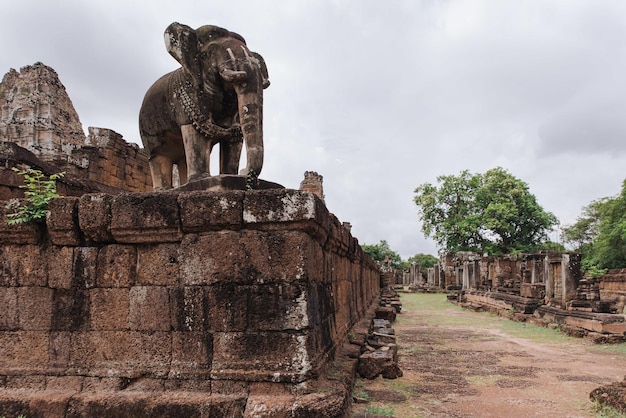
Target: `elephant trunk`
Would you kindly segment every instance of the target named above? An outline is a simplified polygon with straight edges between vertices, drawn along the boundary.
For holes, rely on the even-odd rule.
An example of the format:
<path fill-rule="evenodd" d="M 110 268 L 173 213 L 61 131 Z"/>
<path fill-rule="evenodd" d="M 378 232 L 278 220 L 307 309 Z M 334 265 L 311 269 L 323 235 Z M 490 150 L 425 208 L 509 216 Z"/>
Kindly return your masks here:
<path fill-rule="evenodd" d="M 246 91 L 237 91 L 240 122 L 241 128 L 246 149 L 247 160 L 246 167 L 240 171 L 239 175 L 246 175 L 253 173 L 256 177 L 260 174 L 263 164 L 264 147 L 263 146 L 263 100 L 262 87 L 251 91 L 247 89 L 241 89 Z"/>

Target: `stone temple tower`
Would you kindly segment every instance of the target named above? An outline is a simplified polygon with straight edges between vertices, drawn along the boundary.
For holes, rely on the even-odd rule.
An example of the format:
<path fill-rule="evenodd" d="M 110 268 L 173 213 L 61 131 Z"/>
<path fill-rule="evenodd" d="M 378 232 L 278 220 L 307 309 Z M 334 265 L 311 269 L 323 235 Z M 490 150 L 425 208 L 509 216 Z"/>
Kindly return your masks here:
<path fill-rule="evenodd" d="M 4 76 L 0 85 L 0 141 L 12 142 L 32 152 L 42 160 L 53 164 L 56 160 L 65 160 L 72 150 L 85 145 L 86 139 L 79 117 L 68 95 L 55 70 L 41 63 L 36 63 L 21 68 L 19 72 L 12 69 Z"/>

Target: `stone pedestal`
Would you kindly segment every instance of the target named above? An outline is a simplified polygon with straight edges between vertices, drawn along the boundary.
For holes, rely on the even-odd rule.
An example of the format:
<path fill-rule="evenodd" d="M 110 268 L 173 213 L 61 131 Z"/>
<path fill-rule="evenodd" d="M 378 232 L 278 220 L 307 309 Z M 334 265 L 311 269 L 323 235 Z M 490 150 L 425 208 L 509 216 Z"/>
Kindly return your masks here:
<path fill-rule="evenodd" d="M 54 411 L 48 416 L 61 416 L 71 409 L 75 416 L 112 416 L 120 408 L 170 411 L 162 405 L 173 405 L 185 411 L 244 411 L 244 415 L 268 402 L 281 413 L 305 404 L 313 416 L 338 416 L 344 410 L 327 414 L 310 403 L 313 397 L 326 397 L 319 405 L 345 405 L 350 388 L 329 384 L 333 392 L 315 393 L 316 383 L 347 339 L 347 334 L 378 298 L 380 271 L 355 240 L 312 192 L 274 189 L 253 191 L 137 193 L 113 196 L 100 194 L 58 198 L 51 203 L 47 225 L 11 227 L 0 217 L 0 340 L 0 411 L 17 409 L 29 416 L 37 412 L 16 401 L 16 391 L 28 390 L 28 405 L 44 405 L 52 390 L 62 390 L 68 396 L 55 398 Z M 205 394 L 180 401 L 181 392 Z"/>

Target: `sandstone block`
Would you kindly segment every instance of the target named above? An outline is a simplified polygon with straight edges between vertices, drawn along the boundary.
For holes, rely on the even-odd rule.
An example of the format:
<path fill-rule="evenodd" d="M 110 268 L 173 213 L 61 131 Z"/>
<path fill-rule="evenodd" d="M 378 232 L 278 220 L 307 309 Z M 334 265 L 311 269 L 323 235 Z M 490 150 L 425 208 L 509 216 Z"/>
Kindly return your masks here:
<path fill-rule="evenodd" d="M 84 377 L 82 376 L 47 376 L 46 379 L 45 389 L 48 390 L 74 391 L 79 392 L 82 388 Z"/>
<path fill-rule="evenodd" d="M 49 347 L 48 354 L 51 367 L 60 368 L 66 368 L 69 362 L 71 333 L 66 331 L 60 332 L 51 332 L 49 338 Z"/>
<path fill-rule="evenodd" d="M 95 247 L 77 247 L 74 252 L 73 266 L 72 270 L 73 278 L 72 282 L 76 287 L 86 289 L 95 287 L 98 270 L 97 269 L 98 256 L 99 250 Z"/>
<path fill-rule="evenodd" d="M 213 388 L 214 381 L 209 380 L 205 377 L 197 379 L 191 377 L 178 379 L 174 377 L 174 373 L 170 372 L 170 379 L 165 380 L 164 384 L 164 388 L 166 391 L 195 392 L 214 393 Z"/>
<path fill-rule="evenodd" d="M 389 321 L 390 322 L 394 322 L 396 317 L 396 313 L 394 308 L 390 307 L 379 307 L 378 309 L 377 307 L 375 314 L 375 318 L 380 319 L 385 319 Z"/>
<path fill-rule="evenodd" d="M 46 381 L 46 375 L 12 375 L 8 376 L 7 375 L 6 386 L 9 389 L 26 389 L 40 391 L 45 389 Z"/>
<path fill-rule="evenodd" d="M 129 287 L 134 285 L 136 280 L 136 264 L 137 256 L 135 246 L 111 244 L 104 247 L 98 252 L 97 267 L 97 283 L 98 287 Z"/>
<path fill-rule="evenodd" d="M 214 351 L 211 376 L 215 379 L 241 380 L 246 381 L 301 382 L 305 380 L 316 367 L 312 359 L 317 358 L 320 353 L 315 353 L 310 350 L 307 335 L 299 333 L 263 332 L 233 332 L 223 333 L 214 333 Z"/>
<path fill-rule="evenodd" d="M 93 393 L 74 396 L 68 402 L 69 413 L 66 418 L 93 417 L 243 417 L 246 404 L 246 398 L 242 396 L 208 396 L 204 392 L 156 393 L 127 391 L 112 393 Z"/>
<path fill-rule="evenodd" d="M 184 286 L 186 287 L 172 288 L 169 289 L 169 297 L 171 309 L 170 316 L 171 326 L 172 330 L 192 332 L 203 332 L 208 330 L 209 323 L 207 314 L 209 311 L 208 299 L 205 295 L 204 287 L 196 286 Z"/>
<path fill-rule="evenodd" d="M 34 244 L 38 243 L 43 235 L 43 224 L 31 222 L 13 225 L 8 225 L 6 222 L 6 214 L 13 213 L 18 209 L 19 205 L 17 200 L 1 201 L 0 204 L 0 244 Z"/>
<path fill-rule="evenodd" d="M 520 288 L 520 296 L 524 297 L 529 298 L 541 299 L 545 297 L 545 284 L 541 283 L 537 283 L 533 284 L 529 283 L 521 283 Z"/>
<path fill-rule="evenodd" d="M 230 282 L 223 282 L 221 283 L 216 283 L 206 288 L 206 295 L 208 304 L 210 329 L 213 331 L 223 332 L 244 331 L 248 325 L 248 312 L 250 305 L 250 287 L 240 285 Z"/>
<path fill-rule="evenodd" d="M 309 328 L 308 292 L 304 285 L 287 283 L 271 283 L 263 285 L 255 285 L 251 287 L 249 301 L 247 309 L 249 318 L 248 329 L 252 329 L 266 331 L 301 330 Z"/>
<path fill-rule="evenodd" d="M 168 333 L 160 332 L 149 333 L 126 331 L 92 331 L 74 333 L 71 340 L 70 355 L 70 366 L 88 370 L 88 375 L 105 377 L 136 377 L 140 376 L 155 377 L 166 377 L 169 371 L 169 365 L 171 361 L 171 339 Z"/>
<path fill-rule="evenodd" d="M 276 229 L 279 224 L 281 229 L 288 223 L 290 228 L 304 230 L 311 234 L 320 242 L 324 242 L 329 233 L 330 223 L 330 216 L 323 202 L 314 193 L 287 189 L 270 189 L 249 191 L 245 193 L 243 212 L 243 220 L 247 227 L 252 228 L 269 230 Z"/>
<path fill-rule="evenodd" d="M 181 214 L 182 227 L 184 232 L 202 232 L 219 230 L 224 229 L 240 229 L 243 224 L 243 207 L 244 191 L 215 192 L 201 191 L 181 193 L 178 198 Z"/>
<path fill-rule="evenodd" d="M 222 231 L 200 235 L 188 235 L 183 239 L 180 250 L 181 276 L 185 285 L 204 285 L 218 282 L 255 283 L 302 280 L 322 280 L 321 260 L 322 254 L 319 245 L 305 234 L 299 232 Z"/>
<path fill-rule="evenodd" d="M 17 288 L 8 287 L 0 287 L 0 331 L 9 331 L 18 329 L 17 302 Z"/>
<path fill-rule="evenodd" d="M 162 244 L 142 246 L 138 247 L 137 252 L 137 284 L 144 285 L 161 285 L 170 286 L 178 284 L 179 272 L 179 265 L 178 244 Z"/>
<path fill-rule="evenodd" d="M 88 328 L 90 315 L 88 291 L 84 289 L 73 288 L 69 289 L 53 289 L 52 306 L 52 318 L 51 329 L 55 331 L 72 331 L 84 329 Z"/>
<path fill-rule="evenodd" d="M 129 320 L 130 329 L 140 331 L 170 331 L 170 312 L 169 293 L 167 287 L 157 286 L 135 286 L 130 289 L 129 296 L 130 301 Z"/>
<path fill-rule="evenodd" d="M 123 389 L 123 380 L 127 380 L 122 378 L 116 377 L 101 377 L 85 376 L 83 382 L 82 392 L 109 392 L 118 391 Z"/>
<path fill-rule="evenodd" d="M 8 332 L 0 332 L 0 368 L 5 369 L 13 368 L 18 370 L 23 369 L 42 369 L 48 366 L 49 362 L 48 355 L 48 336 L 46 332 L 32 331 L 22 331 Z"/>
<path fill-rule="evenodd" d="M 130 300 L 128 288 L 96 288 L 89 290 L 90 310 L 90 330 L 119 331 L 129 329 L 129 320 Z"/>
<path fill-rule="evenodd" d="M 89 194 L 81 196 L 78 206 L 78 219 L 80 229 L 88 241 L 105 243 L 114 241 L 111 232 L 111 205 L 113 198 L 110 194 Z"/>
<path fill-rule="evenodd" d="M 402 373 L 394 359 L 394 355 L 392 351 L 387 351 L 377 350 L 372 352 L 365 352 L 360 356 L 357 370 L 360 376 L 366 379 L 373 379 L 382 374 L 385 373 L 388 378 L 394 378 L 402 376 Z"/>
<path fill-rule="evenodd" d="M 72 287 L 73 281 L 73 262 L 74 258 L 73 254 L 74 250 L 72 247 L 66 247 L 50 246 L 46 252 L 46 260 L 48 275 L 48 286 L 57 289 L 68 289 Z"/>
<path fill-rule="evenodd" d="M 372 334 L 372 338 L 373 338 L 381 343 L 387 344 L 390 343 L 396 343 L 396 339 L 395 335 L 392 335 L 387 333 L 373 332 Z"/>
<path fill-rule="evenodd" d="M 19 287 L 17 290 L 17 300 L 18 322 L 20 329 L 28 331 L 48 331 L 51 329 L 52 309 L 52 290 L 47 288 L 35 287 Z"/>
<path fill-rule="evenodd" d="M 20 286 L 47 286 L 47 275 L 45 259 L 45 253 L 42 247 L 37 245 L 24 245 L 26 246 L 11 247 L 14 251 L 12 255 L 17 265 L 17 281 Z"/>
<path fill-rule="evenodd" d="M 48 211 L 46 222 L 51 241 L 56 245 L 78 245 L 80 241 L 78 221 L 78 204 L 79 198 L 75 197 L 58 197 L 51 200 L 48 205 Z"/>
<path fill-rule="evenodd" d="M 122 243 L 156 243 L 181 241 L 182 236 L 177 198 L 179 194 L 175 192 L 161 193 L 144 193 L 122 194 L 114 197 L 111 207 L 112 218 L 111 223 L 111 233 L 116 241 Z"/>
<path fill-rule="evenodd" d="M 195 380 L 208 379 L 210 376 L 211 363 L 213 351 L 213 342 L 212 335 L 208 333 L 198 332 L 172 332 L 172 360 L 169 378 L 186 379 L 191 378 Z"/>
<path fill-rule="evenodd" d="M 0 247 L 0 286 L 5 287 L 9 286 L 13 287 L 17 286 L 17 260 L 15 255 L 20 247 L 16 246 L 5 245 Z"/>

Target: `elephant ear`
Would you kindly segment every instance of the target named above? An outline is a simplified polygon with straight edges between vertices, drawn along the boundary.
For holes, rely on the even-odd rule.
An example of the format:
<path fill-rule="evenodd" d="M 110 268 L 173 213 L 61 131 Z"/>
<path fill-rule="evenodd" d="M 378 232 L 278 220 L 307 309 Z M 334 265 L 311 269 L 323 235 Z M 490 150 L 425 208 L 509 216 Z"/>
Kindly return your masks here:
<path fill-rule="evenodd" d="M 174 57 L 191 75 L 195 82 L 199 85 L 202 81 L 202 75 L 199 56 L 200 50 L 200 46 L 196 32 L 191 27 L 175 22 L 167 27 L 164 34 L 166 48 L 170 55 Z"/>
<path fill-rule="evenodd" d="M 257 60 L 261 70 L 262 80 L 262 84 L 264 89 L 268 87 L 269 87 L 270 84 L 268 72 L 266 64 L 264 60 L 260 54 L 250 51 Z"/>

